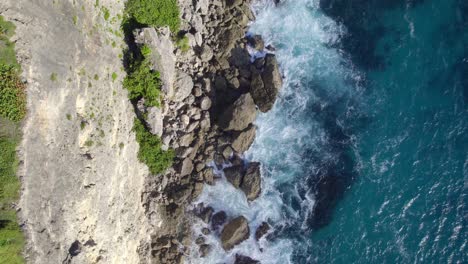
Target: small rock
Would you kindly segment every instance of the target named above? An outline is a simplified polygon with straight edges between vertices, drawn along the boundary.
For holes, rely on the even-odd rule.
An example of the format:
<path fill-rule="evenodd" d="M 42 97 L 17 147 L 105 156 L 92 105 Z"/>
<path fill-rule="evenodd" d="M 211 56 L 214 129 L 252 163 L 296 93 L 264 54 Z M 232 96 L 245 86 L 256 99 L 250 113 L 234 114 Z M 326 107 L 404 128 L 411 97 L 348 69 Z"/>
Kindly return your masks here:
<path fill-rule="evenodd" d="M 203 171 L 203 175 L 205 183 L 207 183 L 209 185 L 213 185 L 214 183 L 214 175 L 213 168 L 205 168 Z"/>
<path fill-rule="evenodd" d="M 185 99 L 191 94 L 193 86 L 194 85 L 191 76 L 186 73 L 179 71 L 177 74 L 177 76 L 174 84 L 175 90 L 174 96 L 173 96 L 172 100 L 176 102 L 181 102 Z"/>
<path fill-rule="evenodd" d="M 228 223 L 223 229 L 221 233 L 221 238 L 222 246 L 225 251 L 231 250 L 234 246 L 239 244 L 248 238 L 250 234 L 250 230 L 249 228 L 247 219 L 243 216 L 239 216 Z"/>
<path fill-rule="evenodd" d="M 227 214 L 223 211 L 220 211 L 216 213 L 212 216 L 211 223 L 211 225 L 213 230 L 217 230 L 220 227 L 225 223 L 227 218 Z"/>
<path fill-rule="evenodd" d="M 188 133 L 188 134 L 183 135 L 185 136 L 180 137 L 179 141 L 179 145 L 184 147 L 188 147 L 192 143 L 194 139 L 194 135 L 192 133 Z"/>
<path fill-rule="evenodd" d="M 202 244 L 199 249 L 200 255 L 202 258 L 207 256 L 210 252 L 211 250 L 211 246 L 207 244 Z"/>
<path fill-rule="evenodd" d="M 204 228 L 201 230 L 202 234 L 207 235 L 209 235 L 211 233 L 210 229 L 206 228 Z"/>
<path fill-rule="evenodd" d="M 205 111 L 210 109 L 212 104 L 212 102 L 210 98 L 209 97 L 205 97 L 201 100 L 200 104 L 200 108 Z"/>
<path fill-rule="evenodd" d="M 231 156 L 233 152 L 233 151 L 232 147 L 228 146 L 226 146 L 223 151 L 222 154 L 225 160 L 228 160 Z"/>
<path fill-rule="evenodd" d="M 270 225 L 268 223 L 264 222 L 262 222 L 262 223 L 257 229 L 255 233 L 255 237 L 257 241 L 261 239 L 265 234 L 267 234 L 270 229 Z"/>
<path fill-rule="evenodd" d="M 201 244 L 205 243 L 205 238 L 203 236 L 199 236 L 195 241 L 195 242 L 197 245 L 201 245 Z"/>

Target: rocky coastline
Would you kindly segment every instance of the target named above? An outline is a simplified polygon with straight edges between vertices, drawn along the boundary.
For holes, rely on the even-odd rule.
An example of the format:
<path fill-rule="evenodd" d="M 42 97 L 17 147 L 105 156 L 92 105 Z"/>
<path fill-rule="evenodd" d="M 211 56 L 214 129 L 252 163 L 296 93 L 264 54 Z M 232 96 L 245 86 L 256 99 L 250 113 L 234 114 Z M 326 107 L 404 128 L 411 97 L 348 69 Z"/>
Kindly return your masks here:
<path fill-rule="evenodd" d="M 149 46 L 154 53 L 153 68 L 161 72 L 165 96 L 160 109 L 154 108 L 147 109 L 142 102 L 138 102 L 137 111 L 148 116 L 147 123 L 153 133 L 161 137 L 165 149 L 174 149 L 176 154 L 174 166 L 161 175 L 149 177 L 142 199 L 149 222 L 159 230 L 152 235 L 150 244 L 143 243 L 139 248 L 141 255 L 150 255 L 154 263 L 183 263 L 193 240 L 199 245 L 199 253 L 202 258 L 210 252 L 211 246 L 205 243 L 203 237 L 193 237 L 191 226 L 194 217 L 200 218 L 212 227 L 206 233 L 218 230 L 224 249 L 228 251 L 250 236 L 250 232 L 246 218 L 240 215 L 230 220 L 223 211 L 214 212 L 213 208 L 198 204 L 194 210 L 190 210 L 190 205 L 201 194 L 204 184 L 213 185 L 221 175 L 216 175 L 210 163 L 223 170 L 226 178 L 233 186 L 243 191 L 248 202 L 254 200 L 261 194 L 261 171 L 259 162 L 246 162 L 241 157 L 254 141 L 256 130 L 254 123 L 258 111 L 267 112 L 272 108 L 282 84 L 282 79 L 272 47 L 266 47 L 261 36 L 246 36 L 248 24 L 255 19 L 250 0 L 209 1 L 201 0 L 196 2 L 179 0 L 182 22 L 181 28 L 188 40 L 191 48 L 186 52 L 172 46 L 169 31 L 144 28 L 134 32 L 136 44 Z M 269 225 L 265 222 L 258 230 L 252 231 L 258 240 L 269 231 Z M 237 256 L 235 263 L 260 263 L 246 256 Z M 266 56 L 253 59 L 248 49 L 264 52 Z"/>

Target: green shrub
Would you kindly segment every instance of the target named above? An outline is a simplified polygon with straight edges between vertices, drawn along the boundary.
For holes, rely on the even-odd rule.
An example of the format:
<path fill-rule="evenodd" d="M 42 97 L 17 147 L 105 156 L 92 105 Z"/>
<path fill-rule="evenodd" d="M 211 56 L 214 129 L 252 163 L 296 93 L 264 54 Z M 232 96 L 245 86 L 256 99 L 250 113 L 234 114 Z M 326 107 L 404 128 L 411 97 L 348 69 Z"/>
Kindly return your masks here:
<path fill-rule="evenodd" d="M 178 37 L 176 41 L 176 46 L 184 52 L 186 52 L 190 49 L 189 40 L 187 36 L 182 36 L 184 37 Z"/>
<path fill-rule="evenodd" d="M 4 20 L 2 16 L 0 16 L 0 64 L 11 65 L 18 69 L 20 68 L 18 63 L 17 63 L 15 51 L 15 47 L 14 43 L 9 40 L 10 37 L 14 35 L 15 29 L 15 25 L 12 23 Z"/>
<path fill-rule="evenodd" d="M 56 81 L 57 79 L 57 74 L 56 73 L 52 73 L 50 76 L 50 80 L 52 81 Z"/>
<path fill-rule="evenodd" d="M 160 80 L 160 76 L 159 72 L 151 70 L 148 60 L 144 59 L 141 61 L 135 61 L 130 65 L 129 70 L 129 74 L 125 78 L 123 84 L 125 88 L 129 91 L 129 98 L 132 100 L 137 100 L 141 98 L 145 98 L 145 104 L 148 106 L 160 106 L 160 89 L 161 85 Z"/>
<path fill-rule="evenodd" d="M 17 69 L 13 66 L 4 65 L 0 63 L 0 116 L 4 117 L 12 121 L 17 122 L 21 120 L 25 116 L 26 112 L 26 100 L 24 84 L 21 81 L 18 75 Z"/>
<path fill-rule="evenodd" d="M 118 77 L 117 73 L 113 72 L 112 75 L 112 80 L 115 81 Z"/>
<path fill-rule="evenodd" d="M 172 32 L 176 33 L 179 29 L 180 25 L 179 10 L 177 3 L 177 0 L 129 0 L 126 5 L 126 10 L 129 15 L 135 18 L 138 23 L 151 26 L 158 27 L 169 26 Z"/>
<path fill-rule="evenodd" d="M 152 174 L 158 174 L 163 172 L 172 165 L 175 155 L 173 150 L 164 151 L 161 147 L 162 143 L 159 137 L 150 133 L 142 122 L 137 118 L 135 118 L 134 125 L 134 130 L 136 134 L 136 138 L 138 143 L 140 147 L 138 155 L 139 160 L 147 165 L 149 169 Z"/>

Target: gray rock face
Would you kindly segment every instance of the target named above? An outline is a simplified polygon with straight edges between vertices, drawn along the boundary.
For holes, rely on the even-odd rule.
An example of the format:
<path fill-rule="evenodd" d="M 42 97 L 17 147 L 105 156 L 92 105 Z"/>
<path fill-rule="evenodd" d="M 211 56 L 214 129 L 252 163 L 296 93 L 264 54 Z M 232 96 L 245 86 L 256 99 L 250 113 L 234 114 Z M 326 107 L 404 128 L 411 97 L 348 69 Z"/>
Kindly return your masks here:
<path fill-rule="evenodd" d="M 137 32 L 136 36 L 136 42 L 140 44 L 145 44 L 149 46 L 152 50 L 150 61 L 152 62 L 153 70 L 160 72 L 161 76 L 162 84 L 163 82 L 162 88 L 165 93 L 169 95 L 173 95 L 173 86 L 176 73 L 175 71 L 176 57 L 173 52 L 174 48 L 173 42 L 172 42 L 169 29 L 162 29 L 160 33 L 156 32 L 155 28 L 145 28 Z"/>
<path fill-rule="evenodd" d="M 241 131 L 245 129 L 255 120 L 256 116 L 256 109 L 255 104 L 250 94 L 248 93 L 240 96 L 223 114 L 220 118 L 219 122 L 221 127 L 225 130 Z"/>
<path fill-rule="evenodd" d="M 222 246 L 225 251 L 231 250 L 235 246 L 239 244 L 248 238 L 250 234 L 250 230 L 249 228 L 247 219 L 243 216 L 239 216 L 228 223 L 223 229 L 221 233 L 221 238 Z"/>
<path fill-rule="evenodd" d="M 265 58 L 265 65 L 260 79 L 260 73 L 254 71 L 251 83 L 251 93 L 254 100 L 260 111 L 264 112 L 268 112 L 273 106 L 276 100 L 278 93 L 282 86 L 282 78 L 279 69 L 277 61 L 275 56 L 271 54 L 267 54 Z"/>
<path fill-rule="evenodd" d="M 247 129 L 241 132 L 234 133 L 234 137 L 232 143 L 232 147 L 236 152 L 241 153 L 242 153 L 248 150 L 254 141 L 256 133 L 256 126 L 252 125 L 250 125 Z"/>
<path fill-rule="evenodd" d="M 191 93 L 194 86 L 194 84 L 192 78 L 186 73 L 181 71 L 177 71 L 176 79 L 174 85 L 174 93 L 172 97 L 168 96 L 175 102 L 180 102 L 187 98 Z"/>
<path fill-rule="evenodd" d="M 261 191 L 261 180 L 260 163 L 256 162 L 253 162 L 248 165 L 247 169 L 240 186 L 241 190 L 245 193 L 248 200 L 251 201 L 255 200 L 260 195 Z"/>

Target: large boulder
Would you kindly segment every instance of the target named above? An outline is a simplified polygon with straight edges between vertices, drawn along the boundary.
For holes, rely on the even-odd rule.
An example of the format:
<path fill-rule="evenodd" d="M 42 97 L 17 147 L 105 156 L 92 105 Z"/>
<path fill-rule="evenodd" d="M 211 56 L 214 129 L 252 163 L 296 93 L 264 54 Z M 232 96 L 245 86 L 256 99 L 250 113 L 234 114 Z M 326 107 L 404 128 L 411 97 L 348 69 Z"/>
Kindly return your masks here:
<path fill-rule="evenodd" d="M 261 112 L 268 112 L 273 106 L 276 100 L 278 93 L 282 86 L 282 79 L 278 64 L 275 55 L 271 54 L 267 54 L 265 58 L 265 63 L 264 68 L 262 73 L 254 70 L 252 74 L 251 88 L 251 92 L 253 99 Z"/>
<path fill-rule="evenodd" d="M 234 264 L 259 264 L 260 262 L 249 257 L 242 255 L 236 254 L 236 258 Z"/>
<path fill-rule="evenodd" d="M 223 170 L 226 178 L 228 182 L 230 182 L 234 187 L 239 188 L 241 185 L 244 175 L 244 169 L 242 165 L 237 165 L 235 166 L 234 166 L 226 168 Z"/>
<path fill-rule="evenodd" d="M 243 216 L 239 216 L 228 223 L 223 229 L 221 233 L 221 238 L 222 246 L 225 251 L 231 250 L 235 246 L 239 244 L 248 238 L 250 234 L 250 230 L 249 228 L 247 219 Z"/>
<path fill-rule="evenodd" d="M 250 125 L 247 129 L 241 132 L 237 132 L 234 134 L 232 144 L 232 148 L 238 153 L 243 153 L 248 150 L 254 141 L 256 133 L 256 126 L 252 125 Z"/>
<path fill-rule="evenodd" d="M 219 119 L 219 123 L 220 127 L 227 131 L 233 130 L 236 131 L 241 131 L 245 129 L 255 120 L 256 116 L 256 107 L 251 95 L 248 93 L 242 95 L 230 106 L 226 109 Z"/>
<path fill-rule="evenodd" d="M 261 180 L 260 163 L 256 162 L 251 162 L 248 166 L 245 174 L 242 180 L 242 182 L 240 186 L 241 189 L 245 194 L 248 200 L 251 201 L 255 200 L 260 195 L 261 191 Z"/>
<path fill-rule="evenodd" d="M 192 160 L 189 158 L 185 158 L 178 166 L 178 171 L 181 177 L 191 174 L 194 168 Z"/>
<path fill-rule="evenodd" d="M 188 97 L 191 93 L 194 86 L 194 84 L 192 78 L 187 73 L 180 71 L 178 71 L 176 77 L 174 85 L 175 90 L 173 94 L 173 95 L 169 97 L 175 102 L 181 102 Z"/>

